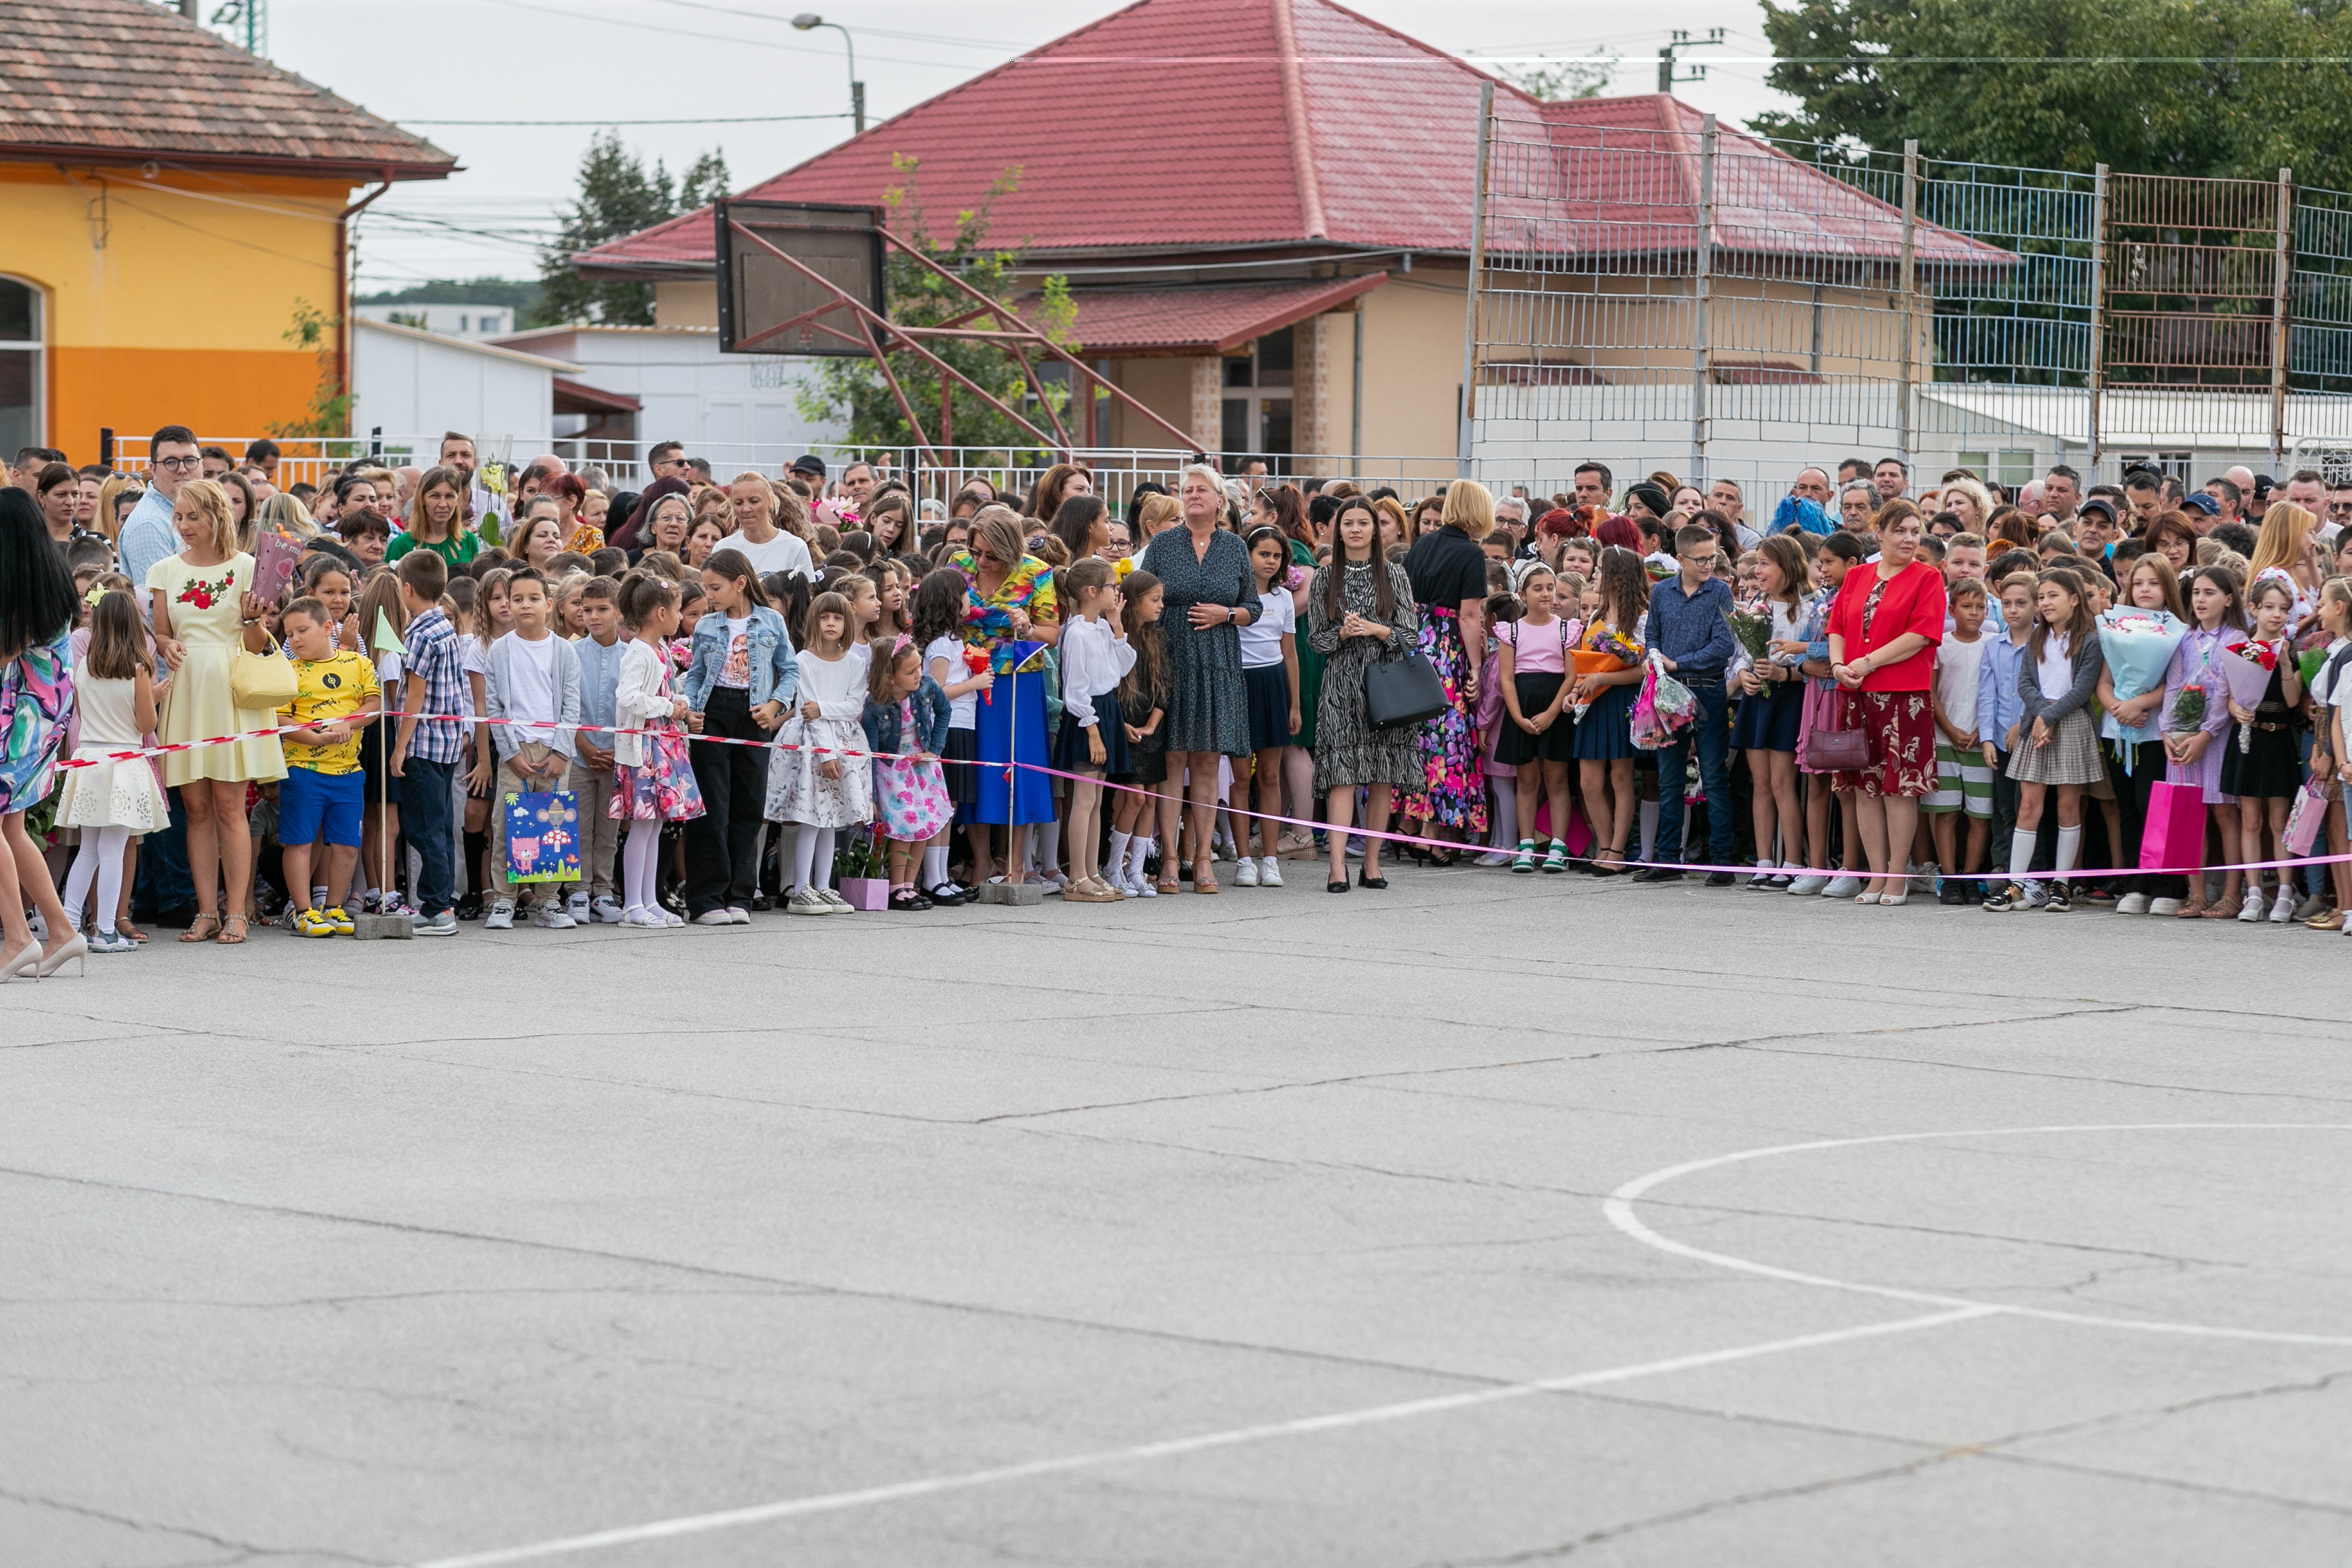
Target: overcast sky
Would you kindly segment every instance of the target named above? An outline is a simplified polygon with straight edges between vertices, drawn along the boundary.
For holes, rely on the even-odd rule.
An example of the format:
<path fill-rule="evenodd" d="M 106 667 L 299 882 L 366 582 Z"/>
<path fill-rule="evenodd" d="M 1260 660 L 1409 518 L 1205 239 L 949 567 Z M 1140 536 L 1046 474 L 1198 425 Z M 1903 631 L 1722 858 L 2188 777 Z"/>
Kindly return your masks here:
<path fill-rule="evenodd" d="M 433 278 L 536 275 L 535 248 L 572 190 L 581 153 L 599 123 L 709 116 L 840 115 L 767 124 L 619 125 L 628 142 L 677 173 L 703 149 L 720 148 L 739 189 L 796 163 L 849 134 L 847 74 L 838 31 L 795 32 L 784 20 L 810 0 L 414 0 L 388 9 L 377 0 L 270 0 L 272 58 L 456 153 L 466 171 L 447 181 L 399 186 L 362 220 L 358 258 L 363 291 Z M 1784 100 L 1763 86 L 1765 46 L 1755 0 L 1665 0 L 1654 6 L 1580 4 L 1532 7 L 1518 0 L 1357 0 L 1353 8 L 1433 47 L 1465 56 L 1623 55 L 1609 91 L 1654 91 L 1656 51 L 1674 29 L 1727 28 L 1729 47 L 1693 51 L 1693 60 L 1714 60 L 1706 80 L 1678 87 L 1679 96 L 1735 123 Z M 1116 9 L 1118 0 L 1032 0 L 998 7 L 941 0 L 873 0 L 824 15 L 853 29 L 872 123 Z M 587 121 L 580 125 L 456 125 L 458 121 Z"/>

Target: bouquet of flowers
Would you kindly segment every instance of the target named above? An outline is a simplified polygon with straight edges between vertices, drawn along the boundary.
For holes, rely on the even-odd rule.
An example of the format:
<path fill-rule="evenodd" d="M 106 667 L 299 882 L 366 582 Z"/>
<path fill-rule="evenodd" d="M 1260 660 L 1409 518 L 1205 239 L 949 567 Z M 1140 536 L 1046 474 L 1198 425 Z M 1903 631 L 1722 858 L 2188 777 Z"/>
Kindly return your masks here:
<path fill-rule="evenodd" d="M 1769 613 L 1735 609 L 1725 614 L 1725 618 L 1736 641 L 1746 653 L 1752 665 L 1767 663 L 1771 627 Z"/>
<path fill-rule="evenodd" d="M 2206 690 L 2200 685 L 2191 684 L 2183 687 L 2176 696 L 2165 725 L 2166 732 L 2185 734 L 2191 733 L 2201 728 L 2208 710 Z"/>
<path fill-rule="evenodd" d="M 976 676 L 989 669 L 992 661 L 986 650 L 967 646 L 962 652 L 963 660 L 970 674 Z M 985 702 L 992 707 L 992 688 L 982 690 L 982 694 Z"/>
<path fill-rule="evenodd" d="M 2098 617 L 2097 626 L 2101 647 L 2117 700 L 2126 700 L 2160 688 L 2174 654 L 2188 629 L 2187 623 L 2165 610 L 2147 611 L 2129 606 L 2116 606 Z M 2155 724 L 2127 727 L 2111 719 L 2116 738 L 2136 743 L 2155 738 Z"/>
<path fill-rule="evenodd" d="M 1635 701 L 1631 717 L 1632 742 L 1638 750 L 1655 750 L 1671 741 L 1675 733 L 1691 723 L 1695 715 L 1696 699 L 1689 689 L 1664 668 L 1663 656 L 1654 653 L 1649 659 L 1642 689 Z"/>
<path fill-rule="evenodd" d="M 2267 692 L 2268 685 L 2281 660 L 2281 645 L 2252 638 L 2230 649 L 2221 662 L 2230 698 L 2239 705 L 2250 710 L 2258 706 Z M 2252 728 L 2241 723 L 2237 739 L 2242 755 L 2251 752 Z"/>
<path fill-rule="evenodd" d="M 1635 667 L 1643 661 L 1640 645 L 1622 632 L 1603 632 L 1598 639 L 1598 646 L 1591 648 L 1579 647 L 1571 650 L 1572 677 L 1612 673 Z M 1591 705 L 1591 701 L 1573 701 L 1571 707 L 1575 721 L 1580 722 Z"/>

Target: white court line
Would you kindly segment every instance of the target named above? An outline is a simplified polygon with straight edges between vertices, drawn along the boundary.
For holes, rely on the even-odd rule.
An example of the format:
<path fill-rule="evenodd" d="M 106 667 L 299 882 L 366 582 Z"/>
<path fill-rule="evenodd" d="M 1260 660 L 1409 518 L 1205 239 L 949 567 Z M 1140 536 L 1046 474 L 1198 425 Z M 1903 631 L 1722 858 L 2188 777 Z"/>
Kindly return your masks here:
<path fill-rule="evenodd" d="M 1633 1202 L 1667 1182 L 1714 1168 L 1780 1156 L 1872 1145 L 1927 1141 L 2106 1132 L 2186 1131 L 2352 1131 L 2352 1124 L 2202 1122 L 2196 1123 L 2090 1124 L 1905 1133 L 1814 1141 L 1746 1151 L 1687 1162 L 1643 1175 L 1622 1185 L 1602 1204 L 1605 1215 L 1620 1231 L 1646 1245 L 1673 1255 L 1769 1279 L 1913 1303 L 1948 1306 L 1987 1305 L 1946 1293 L 1845 1280 L 1712 1251 L 1658 1234 L 1634 1215 Z M 2003 1315 L 2143 1332 L 2334 1348 L 2352 1347 L 2352 1337 L 2222 1327 L 2078 1312 L 2001 1303 L 1989 1309 Z"/>
<path fill-rule="evenodd" d="M 1948 1310 L 1582 1373 L 1108 1449 L 678 1518 L 431 1561 L 413 1568 L 486 1568 L 859 1508 L 1127 1463 L 1162 1459 L 1242 1445 L 1463 1410 L 1537 1394 L 1570 1392 L 1799 1351 L 1921 1331 L 1994 1315 L 2004 1309 L 1964 1302 Z"/>

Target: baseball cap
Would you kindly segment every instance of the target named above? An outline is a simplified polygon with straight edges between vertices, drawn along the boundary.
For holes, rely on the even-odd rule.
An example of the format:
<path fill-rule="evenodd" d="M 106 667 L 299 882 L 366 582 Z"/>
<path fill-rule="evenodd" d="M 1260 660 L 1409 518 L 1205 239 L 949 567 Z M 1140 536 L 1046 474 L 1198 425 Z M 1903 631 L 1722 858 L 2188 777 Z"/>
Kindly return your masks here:
<path fill-rule="evenodd" d="M 2093 497 L 2084 501 L 2078 509 L 2078 513 L 2095 511 L 2100 512 L 2110 524 L 2118 521 L 2118 513 L 2113 503 L 2105 497 Z"/>
<path fill-rule="evenodd" d="M 825 478 L 827 471 L 826 465 L 821 458 L 812 454 L 805 454 L 793 460 L 788 471 L 808 475 L 820 479 Z"/>
<path fill-rule="evenodd" d="M 2199 490 L 2182 498 L 2181 510 L 2198 511 L 2207 516 L 2219 516 L 2219 503 L 2211 497 Z"/>

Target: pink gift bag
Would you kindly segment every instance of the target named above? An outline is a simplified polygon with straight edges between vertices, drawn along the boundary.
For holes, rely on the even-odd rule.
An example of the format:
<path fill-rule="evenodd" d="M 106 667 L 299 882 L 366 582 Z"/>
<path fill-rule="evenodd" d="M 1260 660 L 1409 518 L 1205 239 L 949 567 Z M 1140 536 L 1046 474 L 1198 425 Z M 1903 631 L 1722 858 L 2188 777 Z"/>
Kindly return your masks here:
<path fill-rule="evenodd" d="M 2315 847 L 2326 816 L 2332 787 L 2315 777 L 2305 780 L 2296 796 L 2283 836 L 2283 842 L 2288 855 L 2298 858 L 2309 855 Z"/>
<path fill-rule="evenodd" d="M 2201 784 L 2161 782 L 2152 784 L 2137 866 L 2144 870 L 2161 868 L 2180 872 L 2202 869 L 2206 813 Z"/>

